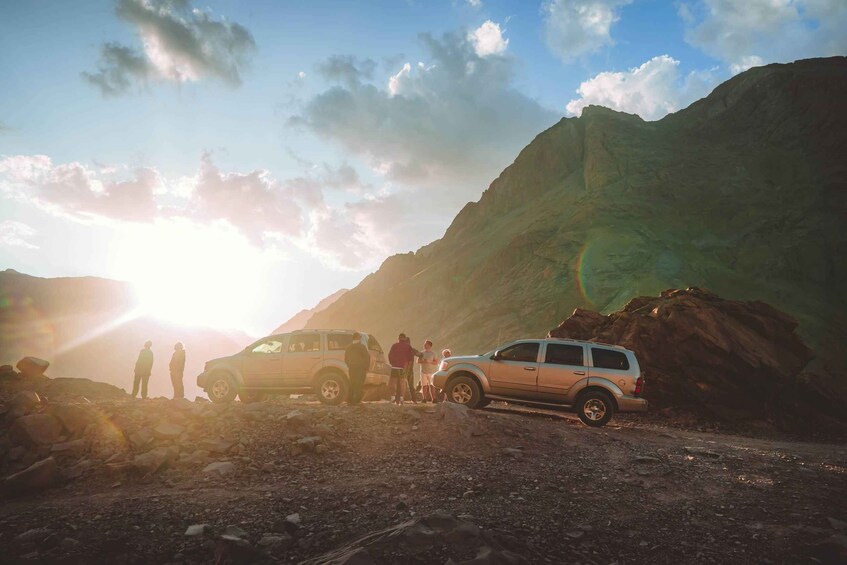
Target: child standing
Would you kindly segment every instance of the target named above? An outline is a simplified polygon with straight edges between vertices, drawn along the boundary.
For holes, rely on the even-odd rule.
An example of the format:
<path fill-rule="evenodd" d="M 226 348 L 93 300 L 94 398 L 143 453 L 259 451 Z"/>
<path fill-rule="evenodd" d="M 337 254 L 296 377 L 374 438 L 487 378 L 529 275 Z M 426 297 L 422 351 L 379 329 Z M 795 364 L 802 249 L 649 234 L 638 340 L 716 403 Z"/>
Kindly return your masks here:
<path fill-rule="evenodd" d="M 421 382 L 423 401 L 435 402 L 435 392 L 433 384 L 433 374 L 437 371 L 438 363 L 438 358 L 436 354 L 432 349 L 433 345 L 432 341 L 426 340 L 424 344 L 424 349 L 417 361 L 421 366 Z"/>

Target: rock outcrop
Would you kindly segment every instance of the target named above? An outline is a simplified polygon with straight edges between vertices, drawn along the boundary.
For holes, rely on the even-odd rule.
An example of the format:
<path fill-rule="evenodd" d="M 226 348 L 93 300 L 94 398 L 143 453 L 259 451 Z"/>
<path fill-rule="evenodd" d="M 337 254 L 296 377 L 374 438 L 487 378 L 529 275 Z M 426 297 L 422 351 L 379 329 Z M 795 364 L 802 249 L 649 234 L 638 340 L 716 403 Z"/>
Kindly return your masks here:
<path fill-rule="evenodd" d="M 782 429 L 809 432 L 820 426 L 828 428 L 846 423 L 843 410 L 847 397 L 832 390 L 829 382 L 806 371 L 815 355 L 796 334 L 797 323 L 792 317 L 764 303 L 726 300 L 699 288 L 668 290 L 657 297 L 636 297 L 621 310 L 607 315 L 579 308 L 557 327 L 549 332 L 549 336 L 617 344 L 635 351 L 647 382 L 645 395 L 656 411 L 685 412 L 730 424 L 766 420 Z"/>

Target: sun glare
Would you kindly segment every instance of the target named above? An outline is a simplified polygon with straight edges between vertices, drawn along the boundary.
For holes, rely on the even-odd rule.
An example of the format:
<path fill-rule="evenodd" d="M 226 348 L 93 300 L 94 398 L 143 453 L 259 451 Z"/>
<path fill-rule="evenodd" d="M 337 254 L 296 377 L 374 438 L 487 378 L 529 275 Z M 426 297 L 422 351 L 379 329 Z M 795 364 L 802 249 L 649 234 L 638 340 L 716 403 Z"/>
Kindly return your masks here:
<path fill-rule="evenodd" d="M 134 228 L 123 243 L 117 271 L 135 286 L 143 314 L 175 323 L 193 326 L 207 326 L 223 329 L 245 329 L 261 287 L 266 279 L 263 255 L 240 236 L 223 227 L 202 227 L 184 221 L 166 221 L 148 227 L 140 226 Z"/>

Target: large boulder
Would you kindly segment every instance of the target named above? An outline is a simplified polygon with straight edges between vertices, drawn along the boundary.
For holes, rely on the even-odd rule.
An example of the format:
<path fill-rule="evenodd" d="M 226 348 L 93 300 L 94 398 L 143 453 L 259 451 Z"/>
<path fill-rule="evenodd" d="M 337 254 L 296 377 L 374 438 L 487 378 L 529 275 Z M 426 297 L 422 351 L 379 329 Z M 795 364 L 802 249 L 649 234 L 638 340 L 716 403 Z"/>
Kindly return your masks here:
<path fill-rule="evenodd" d="M 17 417 L 25 415 L 35 411 L 42 404 L 42 400 L 36 392 L 27 390 L 16 394 L 9 403 L 9 411 L 13 417 Z"/>
<path fill-rule="evenodd" d="M 655 409 L 679 410 L 729 423 L 754 420 L 765 420 L 785 429 L 810 431 L 821 425 L 839 427 L 845 399 L 822 394 L 804 378 L 804 371 L 813 358 L 813 353 L 796 334 L 797 322 L 788 315 L 764 303 L 726 300 L 699 288 L 665 290 L 659 297 L 639 297 L 632 300 L 621 310 L 607 315 L 577 309 L 571 317 L 549 332 L 549 336 L 593 341 L 620 345 L 635 351 L 646 379 L 645 396 Z"/>
<path fill-rule="evenodd" d="M 48 361 L 34 357 L 25 357 L 19 361 L 16 366 L 24 378 L 35 378 L 43 376 L 50 364 Z"/>
<path fill-rule="evenodd" d="M 71 404 L 60 404 L 51 406 L 49 413 L 57 418 L 71 435 L 77 437 L 82 434 L 88 425 L 96 420 L 96 413 L 90 409 L 82 406 Z"/>
<path fill-rule="evenodd" d="M 30 414 L 16 419 L 11 429 L 11 435 L 20 442 L 32 445 L 47 445 L 61 441 L 63 428 L 61 421 L 52 415 L 43 413 L 39 414 Z"/>

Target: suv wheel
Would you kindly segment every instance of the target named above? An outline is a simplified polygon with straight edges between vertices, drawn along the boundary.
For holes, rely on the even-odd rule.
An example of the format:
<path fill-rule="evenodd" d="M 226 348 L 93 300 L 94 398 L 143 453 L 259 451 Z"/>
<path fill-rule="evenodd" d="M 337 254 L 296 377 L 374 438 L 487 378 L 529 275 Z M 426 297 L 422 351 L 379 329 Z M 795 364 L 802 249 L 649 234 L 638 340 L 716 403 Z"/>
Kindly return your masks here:
<path fill-rule="evenodd" d="M 484 401 L 481 390 L 477 382 L 473 378 L 462 376 L 451 379 L 447 386 L 446 392 L 448 400 L 451 402 L 465 405 L 470 408 L 476 408 L 484 406 Z"/>
<path fill-rule="evenodd" d="M 233 401 L 237 395 L 237 391 L 232 378 L 227 374 L 223 373 L 219 373 L 214 375 L 206 391 L 210 400 L 215 403 L 228 403 Z"/>
<path fill-rule="evenodd" d="M 607 394 L 600 392 L 588 392 L 581 396 L 576 406 L 579 419 L 586 425 L 594 427 L 601 427 L 607 424 L 611 419 L 615 410 L 614 404 Z"/>
<path fill-rule="evenodd" d="M 330 405 L 338 405 L 347 398 L 348 387 L 347 380 L 341 375 L 337 373 L 326 373 L 318 378 L 315 385 L 315 391 L 320 402 Z"/>

